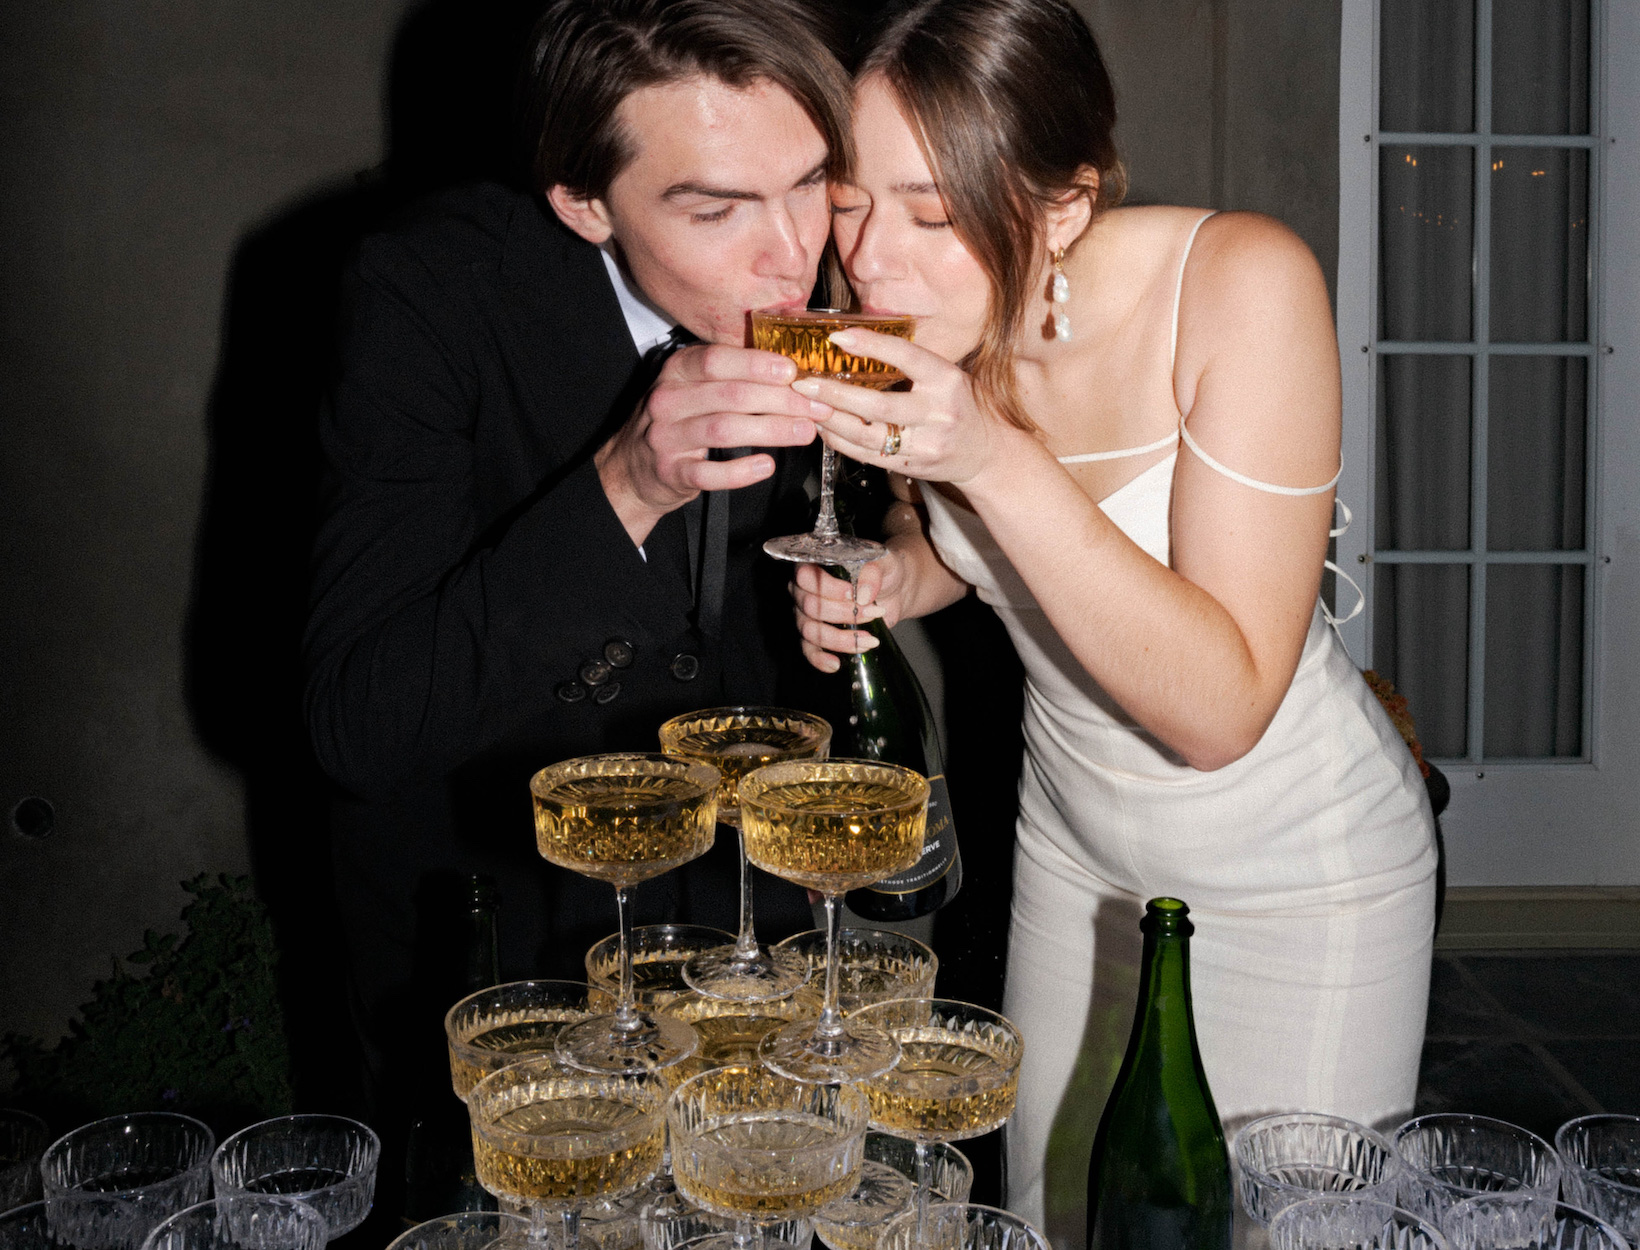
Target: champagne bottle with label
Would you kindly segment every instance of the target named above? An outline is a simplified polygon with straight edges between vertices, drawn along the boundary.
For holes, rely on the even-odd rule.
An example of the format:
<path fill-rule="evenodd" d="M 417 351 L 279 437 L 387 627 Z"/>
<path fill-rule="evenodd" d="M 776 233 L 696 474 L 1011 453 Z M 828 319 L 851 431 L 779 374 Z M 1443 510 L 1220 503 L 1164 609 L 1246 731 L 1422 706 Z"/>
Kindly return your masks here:
<path fill-rule="evenodd" d="M 1203 1069 L 1195 1035 L 1189 988 L 1188 939 L 1193 930 L 1185 903 L 1173 898 L 1151 899 L 1140 927 L 1144 935 L 1139 999 L 1129 1044 L 1098 1129 L 1088 1180 L 1089 1250 L 1153 1250 L 1175 1246 L 1183 1250 L 1230 1250 L 1234 1196 L 1224 1136 Z"/>
<path fill-rule="evenodd" d="M 888 628 L 879 618 L 864 625 L 879 645 L 858 655 L 842 655 L 842 671 L 849 683 L 847 717 L 834 728 L 833 755 L 884 761 L 915 770 L 930 779 L 930 793 L 923 853 L 918 862 L 906 871 L 846 895 L 846 906 L 867 920 L 900 921 L 928 914 L 952 900 L 961 888 L 962 868 L 936 727 L 925 692 Z"/>

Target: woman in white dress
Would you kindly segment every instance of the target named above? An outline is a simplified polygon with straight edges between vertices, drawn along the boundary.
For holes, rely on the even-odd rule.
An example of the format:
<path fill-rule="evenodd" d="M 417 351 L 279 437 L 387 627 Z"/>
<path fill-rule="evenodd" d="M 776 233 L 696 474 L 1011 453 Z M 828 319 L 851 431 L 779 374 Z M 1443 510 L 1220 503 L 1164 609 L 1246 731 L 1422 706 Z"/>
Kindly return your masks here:
<path fill-rule="evenodd" d="M 884 395 L 813 378 L 794 385 L 837 410 L 822 428 L 833 447 L 912 481 L 890 519 L 890 554 L 861 574 L 862 616 L 897 620 L 934 611 L 974 589 L 1004 620 L 1026 666 L 1025 746 L 1005 1009 L 1028 1039 L 1018 1110 L 1009 1131 L 1009 1203 L 1063 1244 L 1078 1245 L 1088 1148 L 1131 1021 L 1143 900 L 1166 893 L 1186 900 L 1195 920 L 1192 981 L 1198 1034 L 1212 1091 L 1228 1128 L 1274 1110 L 1314 1109 L 1382 1125 L 1407 1116 L 1413 1103 L 1424 1023 L 1433 924 L 1433 823 L 1418 768 L 1334 634 L 1318 598 L 1339 470 L 1340 380 L 1326 286 L 1311 253 L 1287 228 L 1264 216 L 1171 207 L 1119 207 L 1111 86 L 1088 28 L 1064 0 L 920 0 L 887 25 L 857 76 L 855 180 L 834 189 L 835 235 L 846 272 L 865 310 L 916 314 L 916 344 L 853 330 L 842 345 L 903 369 L 914 388 Z M 808 566 L 797 575 L 798 620 L 811 661 L 826 671 L 870 637 L 851 630 L 848 587 Z"/>

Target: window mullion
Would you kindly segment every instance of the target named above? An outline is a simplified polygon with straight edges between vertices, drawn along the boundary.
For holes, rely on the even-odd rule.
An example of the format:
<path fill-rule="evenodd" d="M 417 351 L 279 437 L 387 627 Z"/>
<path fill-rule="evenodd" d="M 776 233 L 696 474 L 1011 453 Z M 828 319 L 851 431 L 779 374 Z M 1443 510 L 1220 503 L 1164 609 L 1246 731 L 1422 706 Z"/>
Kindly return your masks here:
<path fill-rule="evenodd" d="M 1472 393 L 1470 548 L 1474 555 L 1470 583 L 1467 706 L 1467 753 L 1469 761 L 1479 763 L 1484 757 L 1485 667 L 1487 570 L 1489 357 L 1486 350 L 1490 334 L 1490 240 L 1492 81 L 1492 0 L 1476 0 L 1474 54 L 1475 89 L 1474 96 L 1475 124 L 1473 226 L 1473 337 L 1477 350 L 1473 360 Z"/>

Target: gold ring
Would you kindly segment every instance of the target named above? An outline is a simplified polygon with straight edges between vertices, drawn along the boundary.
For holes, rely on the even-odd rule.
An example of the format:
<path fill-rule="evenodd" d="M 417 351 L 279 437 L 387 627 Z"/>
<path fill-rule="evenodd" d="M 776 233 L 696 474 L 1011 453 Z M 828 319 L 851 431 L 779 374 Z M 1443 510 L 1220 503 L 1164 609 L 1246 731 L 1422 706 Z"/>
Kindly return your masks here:
<path fill-rule="evenodd" d="M 889 421 L 887 425 L 887 434 L 880 454 L 885 457 L 892 457 L 899 452 L 902 441 L 902 428 L 898 425 Z"/>

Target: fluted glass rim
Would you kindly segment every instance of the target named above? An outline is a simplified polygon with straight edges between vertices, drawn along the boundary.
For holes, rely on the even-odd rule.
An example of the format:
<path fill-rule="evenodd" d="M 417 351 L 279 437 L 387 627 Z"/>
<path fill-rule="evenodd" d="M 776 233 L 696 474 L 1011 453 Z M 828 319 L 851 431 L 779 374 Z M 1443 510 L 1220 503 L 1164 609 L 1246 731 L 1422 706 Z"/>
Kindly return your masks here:
<path fill-rule="evenodd" d="M 219 1197 L 245 1192 L 242 1184 L 229 1179 L 224 1174 L 228 1159 L 234 1149 L 280 1127 L 323 1128 L 340 1130 L 344 1133 L 357 1133 L 361 1138 L 362 1156 L 358 1168 L 348 1174 L 346 1179 L 324 1187 L 287 1196 L 302 1198 L 306 1196 L 326 1193 L 363 1178 L 373 1176 L 379 1164 L 381 1149 L 381 1138 L 370 1126 L 356 1119 L 327 1113 L 297 1113 L 289 1115 L 272 1117 L 244 1127 L 222 1141 L 211 1158 L 211 1173 Z M 229 1191 L 229 1195 L 219 1192 L 225 1188 Z"/>
<path fill-rule="evenodd" d="M 822 1141 L 811 1146 L 777 1150 L 737 1147 L 735 1151 L 749 1155 L 771 1155 L 787 1158 L 836 1154 L 846 1138 L 860 1138 L 863 1159 L 863 1140 L 869 1125 L 869 1105 L 863 1092 L 855 1084 L 821 1084 L 797 1081 L 766 1067 L 743 1064 L 711 1069 L 694 1075 L 679 1084 L 666 1100 L 666 1118 L 676 1154 L 679 1142 L 695 1142 L 701 1134 L 683 1119 L 685 1105 L 714 1080 L 721 1081 L 728 1075 L 756 1075 L 797 1095 L 810 1096 L 829 1091 L 835 1096 L 838 1119 L 845 1133 L 843 1138 Z"/>
<path fill-rule="evenodd" d="M 1395 1196 L 1395 1188 L 1407 1166 L 1387 1136 L 1359 1122 L 1344 1117 L 1318 1112 L 1283 1112 L 1260 1117 L 1245 1124 L 1233 1135 L 1230 1145 L 1231 1156 L 1243 1179 L 1240 1189 L 1243 1209 L 1256 1222 L 1266 1225 L 1275 1212 L 1262 1213 L 1254 1210 L 1246 1186 L 1249 1178 L 1262 1190 L 1281 1195 L 1294 1195 L 1292 1202 L 1327 1192 L 1354 1193 L 1369 1196 L 1370 1192 L 1386 1190 L 1392 1200 Z M 1296 1185 L 1277 1179 L 1251 1158 L 1255 1140 L 1261 1133 L 1296 1125 L 1337 1129 L 1360 1138 L 1376 1149 L 1384 1158 L 1384 1174 L 1379 1180 L 1364 1184 L 1356 1191 L 1323 1191 Z"/>
<path fill-rule="evenodd" d="M 1416 1213 L 1394 1202 L 1352 1194 L 1319 1194 L 1284 1207 L 1271 1218 L 1269 1225 L 1270 1243 L 1273 1247 L 1278 1246 L 1277 1238 L 1287 1224 L 1301 1219 L 1310 1212 L 1326 1207 L 1369 1206 L 1377 1209 L 1377 1214 L 1386 1222 L 1397 1220 L 1409 1225 L 1429 1242 L 1433 1250 L 1451 1250 L 1450 1243 L 1445 1234 L 1437 1225 Z"/>
<path fill-rule="evenodd" d="M 1607 1243 L 1605 1250 L 1629 1250 L 1629 1240 L 1609 1221 L 1594 1213 L 1565 1201 L 1541 1194 L 1524 1191 L 1478 1194 L 1455 1203 L 1443 1219 L 1443 1229 L 1447 1234 L 1453 1250 L 1467 1250 L 1468 1242 L 1460 1236 L 1459 1227 L 1462 1216 L 1471 1211 L 1479 1211 L 1489 1206 L 1527 1206 L 1538 1205 L 1548 1209 L 1551 1219 L 1558 1223 L 1568 1220 L 1583 1222 L 1596 1228 Z M 1574 1241 L 1583 1250 L 1596 1250 Z M 1563 1244 L 1558 1238 L 1551 1245 Z M 1480 1246 L 1471 1250 L 1484 1250 Z"/>
<path fill-rule="evenodd" d="M 1584 1183 L 1612 1190 L 1630 1200 L 1640 1201 L 1640 1184 L 1633 1185 L 1611 1179 L 1574 1157 L 1572 1139 L 1573 1133 L 1602 1123 L 1627 1124 L 1634 1127 L 1637 1144 L 1640 1144 L 1640 1116 L 1617 1113 L 1598 1113 L 1574 1118 L 1561 1125 L 1554 1135 L 1554 1148 L 1561 1158 L 1563 1169 L 1570 1171 L 1575 1169 Z"/>
<path fill-rule="evenodd" d="M 597 772 L 596 767 L 626 764 L 665 765 L 668 775 L 680 777 L 710 793 L 715 791 L 722 777 L 717 769 L 697 761 L 658 752 L 613 752 L 592 754 L 561 761 L 538 770 L 530 779 L 530 791 L 537 800 L 546 798 L 557 785 L 580 776 L 612 776 L 629 775 L 619 771 Z M 645 770 L 633 769 L 630 776 L 655 776 L 653 767 Z"/>
<path fill-rule="evenodd" d="M 882 761 L 845 757 L 832 757 L 824 760 L 810 759 L 795 760 L 766 765 L 747 774 L 740 781 L 741 808 L 754 806 L 788 815 L 800 815 L 799 809 L 766 800 L 767 791 L 774 786 L 802 780 L 852 779 L 852 773 L 877 771 L 907 781 L 907 796 L 898 802 L 872 808 L 874 813 L 895 813 L 914 810 L 927 804 L 930 791 L 929 782 L 923 774 L 907 767 Z"/>
<path fill-rule="evenodd" d="M 288 1211 L 300 1225 L 306 1225 L 309 1232 L 318 1234 L 317 1245 L 322 1248 L 331 1238 L 329 1225 L 322 1213 L 298 1196 L 282 1195 L 235 1193 L 205 1199 L 165 1218 L 152 1228 L 141 1244 L 141 1250 L 156 1250 L 166 1233 L 207 1211 L 225 1210 L 231 1206 L 275 1208 Z"/>
<path fill-rule="evenodd" d="M 61 1135 L 42 1152 L 40 1163 L 43 1189 L 48 1200 L 55 1195 L 83 1192 L 93 1192 L 117 1198 L 125 1197 L 209 1167 L 218 1148 L 214 1131 L 200 1119 L 177 1112 L 161 1111 L 139 1111 L 105 1117 L 83 1124 Z M 52 1176 L 52 1169 L 73 1146 L 89 1140 L 96 1134 L 112 1132 L 119 1125 L 135 1127 L 143 1123 L 163 1123 L 181 1128 L 203 1142 L 201 1146 L 190 1149 L 191 1161 L 164 1180 L 126 1190 L 83 1191 L 79 1186 L 63 1184 Z"/>
<path fill-rule="evenodd" d="M 493 1144 L 502 1138 L 515 1139 L 521 1135 L 495 1129 L 493 1122 L 481 1115 L 484 1099 L 500 1097 L 500 1092 L 521 1080 L 585 1087 L 605 1092 L 613 1087 L 623 1095 L 632 1095 L 649 1128 L 646 1133 L 639 1124 L 578 1134 L 579 1153 L 594 1154 L 621 1149 L 624 1142 L 640 1140 L 661 1126 L 668 1090 L 664 1077 L 657 1073 L 624 1074 L 595 1072 L 569 1067 L 554 1057 L 531 1057 L 491 1072 L 475 1085 L 468 1098 L 472 1132 Z"/>
<path fill-rule="evenodd" d="M 893 1237 L 899 1230 L 921 1218 L 932 1220 L 939 1216 L 961 1212 L 966 1226 L 970 1213 L 980 1213 L 993 1218 L 995 1223 L 1014 1226 L 1023 1232 L 1033 1250 L 1053 1250 L 1046 1236 L 1035 1224 L 1025 1218 L 1005 1209 L 984 1204 L 968 1203 L 934 1203 L 927 1207 L 925 1215 L 914 1208 L 898 1215 L 886 1223 L 879 1237 L 879 1247 L 891 1247 Z"/>

